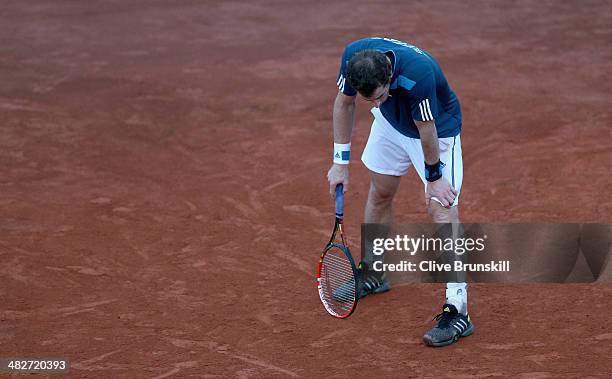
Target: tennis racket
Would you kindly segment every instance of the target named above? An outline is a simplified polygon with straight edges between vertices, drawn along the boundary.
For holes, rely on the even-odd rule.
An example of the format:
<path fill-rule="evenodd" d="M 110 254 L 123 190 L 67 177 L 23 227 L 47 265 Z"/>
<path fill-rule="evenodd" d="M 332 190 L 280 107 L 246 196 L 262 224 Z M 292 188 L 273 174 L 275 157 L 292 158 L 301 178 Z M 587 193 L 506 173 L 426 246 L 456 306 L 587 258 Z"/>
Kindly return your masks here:
<path fill-rule="evenodd" d="M 343 185 L 339 184 L 336 188 L 335 195 L 335 225 L 330 240 L 321 254 L 317 271 L 317 281 L 319 296 L 325 308 L 329 314 L 337 318 L 347 318 L 352 314 L 356 307 L 358 299 L 357 290 L 357 270 L 353 259 L 345 240 L 343 232 L 343 222 L 344 200 Z"/>

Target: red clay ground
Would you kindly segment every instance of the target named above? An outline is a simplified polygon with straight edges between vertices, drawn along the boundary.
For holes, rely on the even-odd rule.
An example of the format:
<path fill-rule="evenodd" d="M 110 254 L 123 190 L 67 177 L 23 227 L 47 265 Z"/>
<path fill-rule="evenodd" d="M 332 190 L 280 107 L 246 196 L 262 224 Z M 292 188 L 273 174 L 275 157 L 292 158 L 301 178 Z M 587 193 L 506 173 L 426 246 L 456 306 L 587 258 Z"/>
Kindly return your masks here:
<path fill-rule="evenodd" d="M 331 229 L 331 201 L 326 192 L 325 173 L 330 163 L 331 109 L 340 54 L 346 42 L 369 35 L 385 35 L 409 41 L 436 54 L 463 104 L 465 180 L 461 197 L 463 222 L 610 222 L 612 145 L 610 62 L 612 58 L 612 8 L 609 1 L 473 1 L 465 2 L 301 2 L 107 1 L 99 5 L 78 1 L 4 1 L 0 15 L 0 356 L 63 356 L 71 359 L 71 377 L 358 376 L 557 376 L 612 375 L 611 285 L 472 285 L 470 309 L 478 331 L 449 349 L 425 349 L 420 340 L 444 297 L 441 285 L 401 286 L 387 294 L 364 300 L 350 320 L 336 321 L 324 312 L 315 290 L 314 272 L 317 256 Z M 351 166 L 351 189 L 347 201 L 347 231 L 356 242 L 367 189 L 367 173 L 357 159 Z M 410 173 L 395 204 L 399 222 L 426 222 L 420 183 Z M 360 151 L 369 133 L 368 107 L 361 103 L 353 150 Z"/>

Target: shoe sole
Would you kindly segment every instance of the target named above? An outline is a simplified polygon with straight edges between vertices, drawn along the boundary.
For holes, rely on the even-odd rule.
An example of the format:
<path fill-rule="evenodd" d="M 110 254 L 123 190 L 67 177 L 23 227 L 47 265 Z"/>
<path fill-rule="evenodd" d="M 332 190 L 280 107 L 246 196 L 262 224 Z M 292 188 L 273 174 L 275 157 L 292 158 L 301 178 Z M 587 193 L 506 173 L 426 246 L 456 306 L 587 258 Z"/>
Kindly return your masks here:
<path fill-rule="evenodd" d="M 441 347 L 450 345 L 458 341 L 459 339 L 460 338 L 470 336 L 474 331 L 474 327 L 472 323 L 469 328 L 464 331 L 461 335 L 455 335 L 453 339 L 442 341 L 433 341 L 431 340 L 426 336 L 423 337 L 423 340 L 426 345 L 434 347 Z"/>
<path fill-rule="evenodd" d="M 371 292 L 375 294 L 386 292 L 390 290 L 391 288 L 389 283 L 384 283 L 383 285 L 375 289 L 375 290 Z"/>

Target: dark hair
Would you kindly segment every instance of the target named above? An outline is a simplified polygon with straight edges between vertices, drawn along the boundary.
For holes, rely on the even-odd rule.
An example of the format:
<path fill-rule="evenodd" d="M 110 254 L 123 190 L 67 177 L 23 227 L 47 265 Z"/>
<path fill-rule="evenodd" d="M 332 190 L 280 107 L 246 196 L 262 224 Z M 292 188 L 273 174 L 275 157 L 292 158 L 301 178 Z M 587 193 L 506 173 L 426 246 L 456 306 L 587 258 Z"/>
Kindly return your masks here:
<path fill-rule="evenodd" d="M 352 56 L 348 63 L 347 72 L 347 77 L 350 85 L 364 97 L 370 97 L 376 89 L 389 83 L 392 75 L 392 69 L 390 61 L 384 53 L 374 50 L 364 50 Z"/>

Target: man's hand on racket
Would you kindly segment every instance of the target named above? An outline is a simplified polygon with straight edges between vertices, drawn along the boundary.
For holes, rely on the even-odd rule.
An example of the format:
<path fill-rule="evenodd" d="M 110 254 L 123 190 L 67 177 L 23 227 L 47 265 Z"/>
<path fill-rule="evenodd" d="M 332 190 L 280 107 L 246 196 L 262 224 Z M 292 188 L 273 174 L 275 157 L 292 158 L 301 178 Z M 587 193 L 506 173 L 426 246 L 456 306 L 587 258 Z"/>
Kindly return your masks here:
<path fill-rule="evenodd" d="M 343 192 L 347 192 L 349 180 L 349 172 L 348 165 L 339 164 L 333 163 L 327 174 L 327 178 L 329 183 L 329 191 L 332 198 L 335 194 L 335 189 L 338 184 L 343 184 Z"/>
<path fill-rule="evenodd" d="M 433 182 L 428 182 L 426 188 L 426 193 L 425 197 L 426 205 L 429 205 L 432 197 L 434 197 L 440 201 L 445 208 L 450 208 L 454 202 L 456 196 L 458 192 L 452 187 L 446 178 L 442 177 L 437 180 Z"/>

